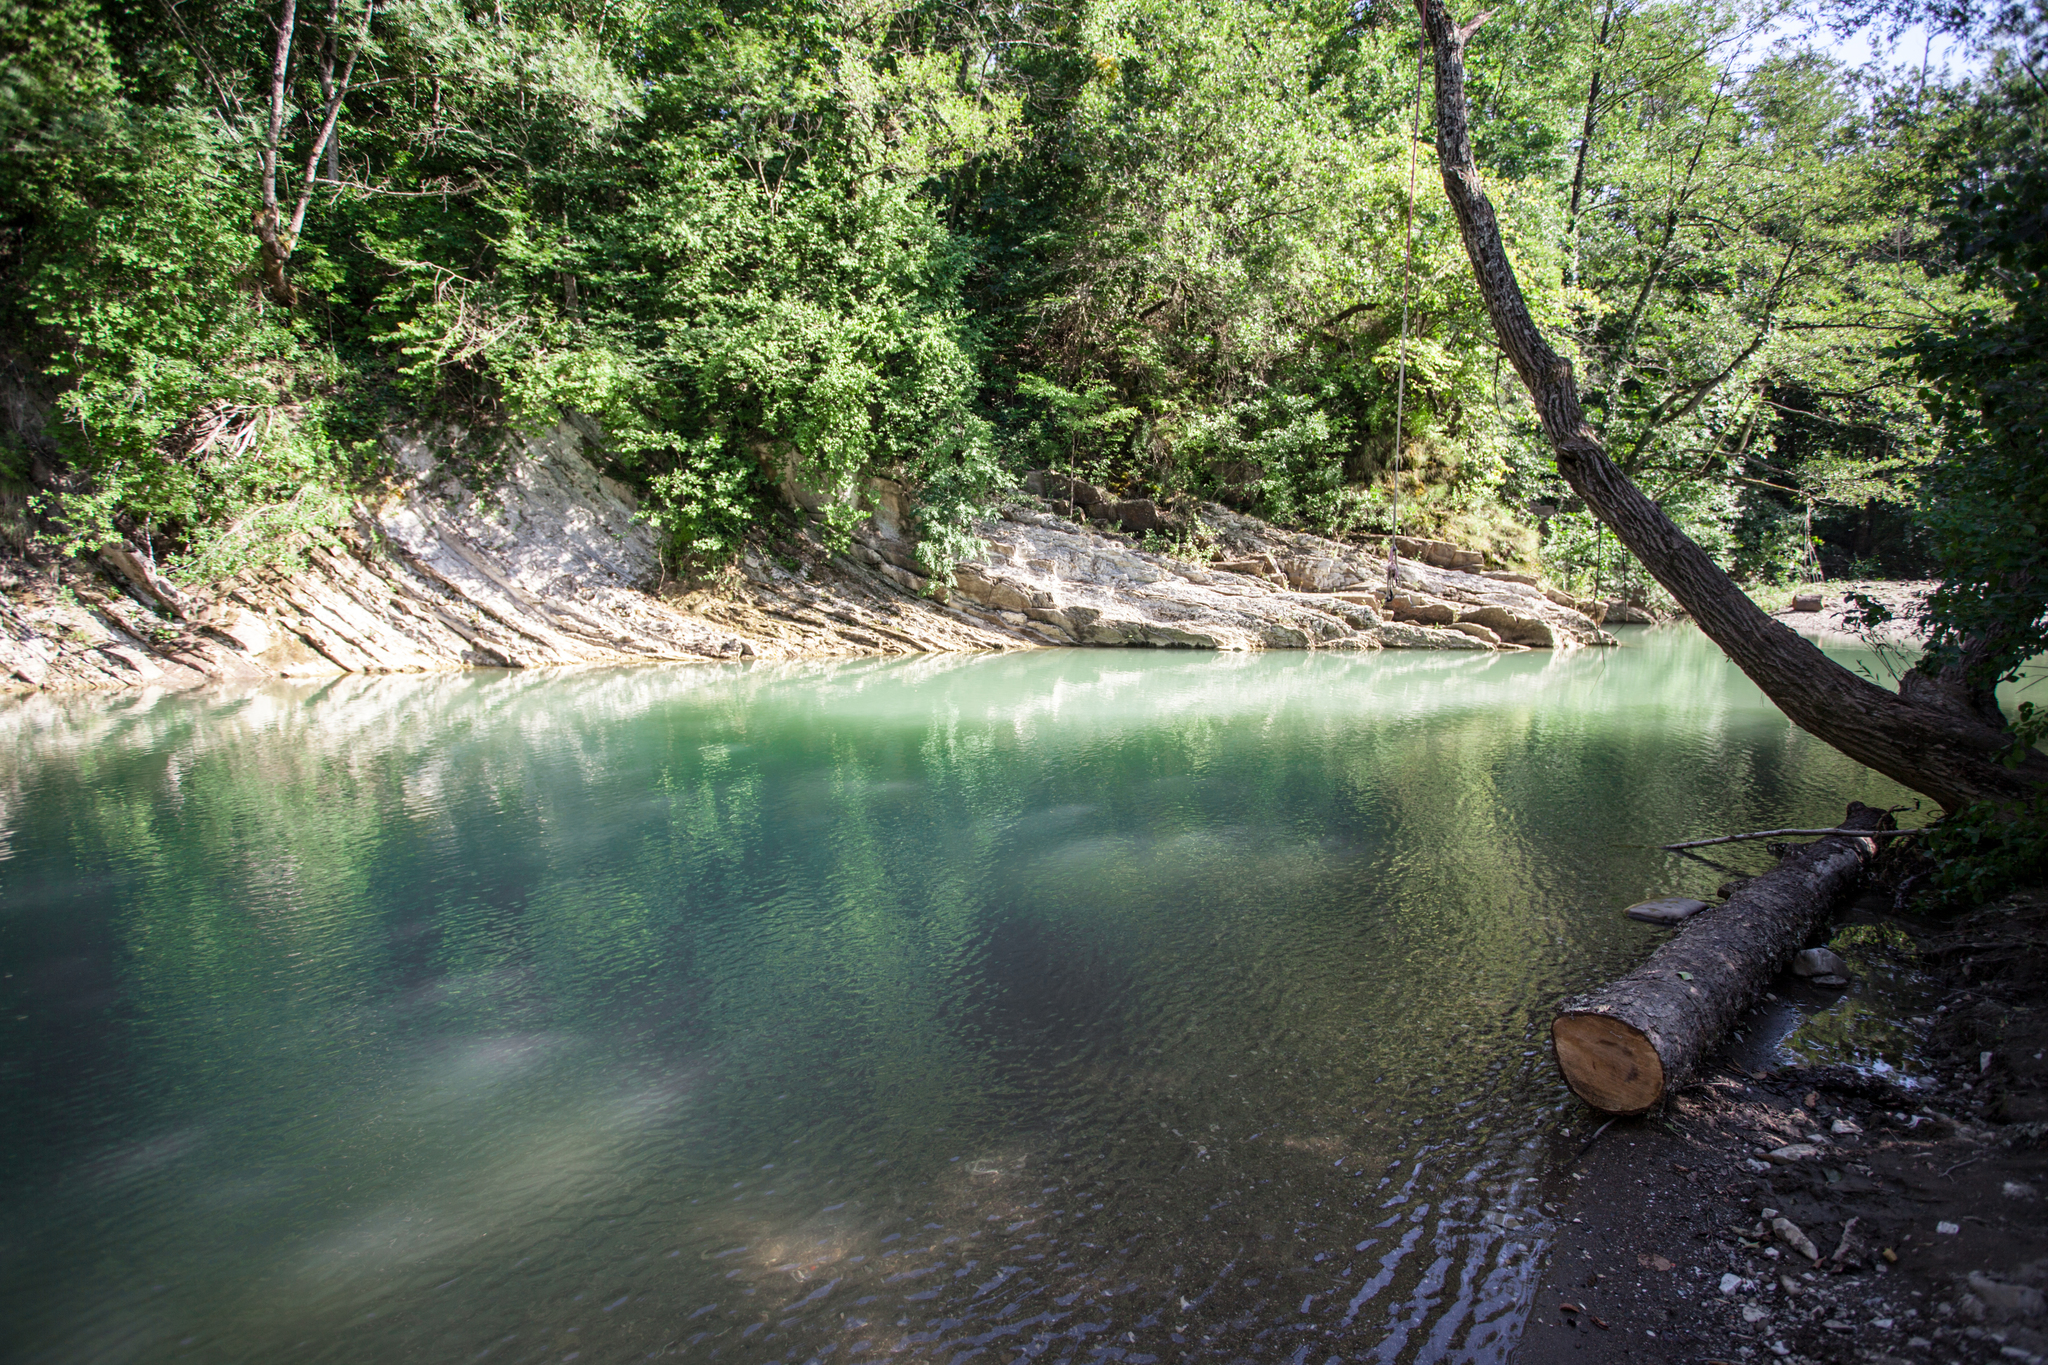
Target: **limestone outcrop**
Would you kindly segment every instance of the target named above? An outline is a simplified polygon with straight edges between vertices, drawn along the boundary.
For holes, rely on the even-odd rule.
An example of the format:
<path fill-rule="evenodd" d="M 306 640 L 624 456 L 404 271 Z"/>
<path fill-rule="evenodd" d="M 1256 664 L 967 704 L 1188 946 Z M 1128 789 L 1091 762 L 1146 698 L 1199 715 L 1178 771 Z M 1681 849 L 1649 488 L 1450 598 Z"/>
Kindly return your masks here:
<path fill-rule="evenodd" d="M 992 628 L 1008 628 L 1045 643 L 1176 646 L 1233 650 L 1307 648 L 1568 648 L 1615 643 L 1594 620 L 1572 606 L 1560 606 L 1528 583 L 1400 559 L 1396 594 L 1386 597 L 1386 564 L 1356 546 L 1275 528 L 1211 504 L 1201 509 L 1201 521 L 1227 545 L 1229 557 L 1201 563 L 1143 550 L 1123 538 L 1082 529 L 1062 517 L 1020 501 L 1006 508 L 1003 519 L 979 527 L 990 548 L 983 561 L 958 571 L 949 602 Z M 879 536 L 865 537 L 860 550 L 882 561 L 907 559 L 907 547 L 892 548 Z M 882 515 L 878 529 L 895 524 Z"/>
<path fill-rule="evenodd" d="M 1483 574 L 1404 557 L 1390 602 L 1384 561 L 1360 547 L 1275 528 L 1211 505 L 1199 515 L 1227 549 L 1224 559 L 1203 564 L 1142 549 L 1109 525 L 1155 529 L 1162 515 L 1066 482 L 1018 500 L 979 528 L 989 549 L 937 594 L 922 574 L 901 493 L 884 484 L 871 489 L 872 511 L 846 554 L 834 554 L 806 534 L 747 551 L 721 582 L 685 591 L 663 580 L 655 538 L 625 487 L 606 477 L 586 454 L 597 433 L 568 422 L 518 443 L 504 471 L 480 497 L 420 439 L 393 447 L 403 478 L 289 573 L 244 574 L 206 594 L 179 591 L 127 546 L 103 555 L 104 578 L 70 587 L 18 577 L 0 596 L 0 674 L 9 686 L 66 689 L 363 673 L 1016 649 L 1054 644 L 1171 646 L 1210 649 L 1556 649 L 1613 643 L 1593 618 L 1513 575 Z M 1047 510 L 1070 493 L 1090 527 Z"/>
<path fill-rule="evenodd" d="M 763 659 L 1022 648 L 1029 642 L 983 626 L 863 567 L 802 546 L 784 562 L 750 550 L 724 583 L 689 593 L 663 583 L 653 531 L 638 518 L 630 490 L 603 475 L 584 453 L 589 434 L 567 423 L 519 443 L 503 475 L 480 497 L 443 465 L 425 440 L 398 445 L 392 453 L 407 476 L 381 503 L 359 505 L 354 519 L 290 573 L 244 574 L 202 599 L 171 588 L 130 551 L 102 558 L 122 593 L 16 581 L 0 599 L 0 674 L 13 686 L 68 689 L 483 667 L 526 668 L 656 661 Z"/>

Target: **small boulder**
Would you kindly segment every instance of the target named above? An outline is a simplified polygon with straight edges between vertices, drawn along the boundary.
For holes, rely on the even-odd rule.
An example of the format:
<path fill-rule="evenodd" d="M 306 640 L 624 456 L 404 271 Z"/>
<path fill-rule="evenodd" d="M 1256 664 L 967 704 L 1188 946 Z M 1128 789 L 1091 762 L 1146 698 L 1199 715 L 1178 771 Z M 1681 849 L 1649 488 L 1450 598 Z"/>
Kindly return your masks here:
<path fill-rule="evenodd" d="M 1273 557 L 1263 553 L 1255 557 L 1214 561 L 1209 567 L 1218 572 L 1239 574 L 1284 583 L 1285 579 Z"/>
<path fill-rule="evenodd" d="M 1083 480 L 1046 470 L 1028 472 L 1022 483 L 1026 491 L 1041 496 L 1057 510 L 1072 506 L 1075 510 L 1084 511 L 1098 507 L 1109 501 L 1101 490 Z"/>
<path fill-rule="evenodd" d="M 1098 510 L 1100 515 L 1121 525 L 1125 530 L 1135 532 L 1155 531 L 1165 526 L 1164 518 L 1156 503 L 1150 499 L 1128 499 L 1102 504 Z"/>
<path fill-rule="evenodd" d="M 1319 557 L 1293 558 L 1282 562 L 1281 567 L 1290 586 L 1301 592 L 1326 593 L 1361 585 L 1361 578 L 1357 567 L 1340 559 Z"/>
<path fill-rule="evenodd" d="M 1426 596 L 1404 593 L 1393 596 L 1388 603 L 1389 612 L 1394 620 L 1407 623 L 1440 626 L 1448 625 L 1459 618 L 1458 610 L 1452 604 Z"/>
<path fill-rule="evenodd" d="M 1850 965 L 1838 954 L 1827 948 L 1811 948 L 1802 951 L 1795 956 L 1792 962 L 1792 970 L 1795 975 L 1812 978 L 1827 977 L 1846 977 Z"/>
<path fill-rule="evenodd" d="M 1797 613 L 1806 613 L 1819 612 L 1823 606 L 1823 597 L 1818 594 L 1799 594 L 1792 598 L 1790 610 Z"/>
<path fill-rule="evenodd" d="M 1607 601 L 1602 624 L 1646 625 L 1655 623 L 1655 617 L 1640 605 L 1617 598 Z"/>
<path fill-rule="evenodd" d="M 1487 626 L 1505 641 L 1550 650 L 1556 647 L 1556 637 L 1549 623 L 1536 617 L 1522 615 L 1502 606 L 1491 605 L 1460 612 L 1455 619 Z"/>
<path fill-rule="evenodd" d="M 2048 1307 L 2040 1290 L 2024 1285 L 2010 1284 L 1993 1279 L 1978 1271 L 1972 1271 L 1968 1278 L 1969 1289 L 1992 1313 L 2002 1319 L 2030 1319 L 2042 1316 Z"/>
<path fill-rule="evenodd" d="M 1453 621 L 1449 623 L 1446 628 L 1460 632 L 1494 647 L 1498 647 L 1503 643 L 1498 635 L 1488 628 L 1477 623 Z"/>
<path fill-rule="evenodd" d="M 1665 927 L 1673 927 L 1709 908 L 1707 903 L 1694 899 L 1678 897 L 1669 897 L 1649 900 L 1631 905 L 1624 912 L 1629 919 Z"/>

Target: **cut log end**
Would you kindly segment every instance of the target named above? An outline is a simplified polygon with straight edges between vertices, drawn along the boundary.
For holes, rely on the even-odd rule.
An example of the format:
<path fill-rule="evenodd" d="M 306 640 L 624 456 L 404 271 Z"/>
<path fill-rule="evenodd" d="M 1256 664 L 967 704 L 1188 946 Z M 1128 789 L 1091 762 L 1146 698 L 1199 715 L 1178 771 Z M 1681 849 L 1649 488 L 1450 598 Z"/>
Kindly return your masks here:
<path fill-rule="evenodd" d="M 1598 1111 L 1628 1116 L 1648 1111 L 1663 1095 L 1666 1081 L 1663 1063 L 1655 1046 L 1643 1031 L 1609 1015 L 1586 1012 L 1562 1013 L 1553 1020 L 1552 1035 L 1557 1061 L 1572 1091 Z"/>

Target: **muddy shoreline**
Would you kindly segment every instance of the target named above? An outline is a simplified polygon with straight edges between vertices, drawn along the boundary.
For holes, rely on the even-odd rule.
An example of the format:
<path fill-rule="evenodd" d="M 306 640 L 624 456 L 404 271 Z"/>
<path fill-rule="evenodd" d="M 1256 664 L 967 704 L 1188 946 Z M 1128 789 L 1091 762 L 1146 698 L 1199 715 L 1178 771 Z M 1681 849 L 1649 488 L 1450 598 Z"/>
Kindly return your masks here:
<path fill-rule="evenodd" d="M 1917 1034 L 1915 1064 L 1890 1075 L 1867 1066 L 1787 1065 L 1771 1020 L 1821 1004 L 1810 987 L 1784 976 L 1744 1038 L 1729 1040 L 1715 1069 L 1659 1112 L 1599 1129 L 1551 1192 L 1559 1225 L 1515 1360 L 1516 1365 L 1623 1361 L 2022 1362 L 2048 1358 L 2042 1291 L 2048 1284 L 2047 1034 L 2048 887 L 2012 896 L 1947 924 L 1907 922 L 1886 951 L 1899 969 L 1920 974 L 1925 1011 L 1904 1022 Z M 1567 1126 L 1594 1135 L 1599 1116 L 1581 1109 Z M 1884 953 L 1864 956 L 1858 964 L 1870 972 Z"/>

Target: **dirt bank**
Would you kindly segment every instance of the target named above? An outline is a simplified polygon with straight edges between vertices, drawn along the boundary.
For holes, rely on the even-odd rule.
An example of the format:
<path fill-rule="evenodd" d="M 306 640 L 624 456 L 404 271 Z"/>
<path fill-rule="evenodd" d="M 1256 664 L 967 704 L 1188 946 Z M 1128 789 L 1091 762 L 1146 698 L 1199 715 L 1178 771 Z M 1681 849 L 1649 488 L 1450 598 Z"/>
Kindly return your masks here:
<path fill-rule="evenodd" d="M 1591 1143 L 1554 1194 L 1561 1224 L 1515 1361 L 1520 1365 L 1622 1361 L 2026 1362 L 2048 1358 L 2042 1290 L 2048 1286 L 2048 1143 L 2048 1064 L 2048 889 L 2012 896 L 1949 925 L 1913 925 L 1899 965 L 1926 972 L 1924 1013 L 1902 1022 L 1918 1037 L 1918 1065 L 1890 1075 L 1844 1066 L 1782 1066 L 1770 1021 L 1789 1005 L 1820 1006 L 1828 996 L 1790 977 L 1779 980 L 1748 1041 L 1732 1041 L 1716 1072 L 1656 1115 L 1612 1124 Z M 1590 1135 L 1599 1119 L 1583 1110 L 1572 1123 Z"/>

